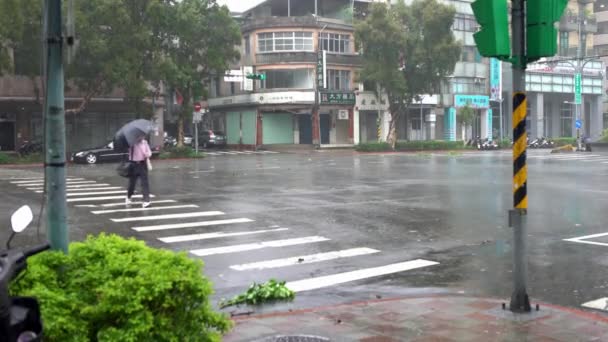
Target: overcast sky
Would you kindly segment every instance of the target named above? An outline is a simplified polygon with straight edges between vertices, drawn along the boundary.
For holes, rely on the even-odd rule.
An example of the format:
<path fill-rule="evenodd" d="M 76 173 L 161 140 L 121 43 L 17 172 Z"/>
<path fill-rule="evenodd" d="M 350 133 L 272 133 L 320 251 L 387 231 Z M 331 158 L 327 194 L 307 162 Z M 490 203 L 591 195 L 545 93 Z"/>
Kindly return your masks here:
<path fill-rule="evenodd" d="M 231 11 L 236 12 L 242 12 L 247 10 L 251 8 L 264 1 L 265 0 L 218 0 L 218 3 L 223 5 L 224 4 L 228 6 Z"/>

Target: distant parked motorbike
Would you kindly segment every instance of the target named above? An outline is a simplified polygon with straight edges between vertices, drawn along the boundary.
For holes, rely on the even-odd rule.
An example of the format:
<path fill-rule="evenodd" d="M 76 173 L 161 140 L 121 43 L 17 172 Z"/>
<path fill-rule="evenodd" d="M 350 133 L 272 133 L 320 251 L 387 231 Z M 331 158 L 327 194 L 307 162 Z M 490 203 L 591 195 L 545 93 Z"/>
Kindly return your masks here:
<path fill-rule="evenodd" d="M 484 150 L 495 150 L 499 148 L 498 144 L 494 141 L 492 140 L 486 139 L 482 142 L 481 147 L 481 149 Z"/>
<path fill-rule="evenodd" d="M 177 145 L 177 140 L 175 137 L 169 136 L 165 136 L 164 138 L 163 145 L 165 148 L 178 146 Z"/>
<path fill-rule="evenodd" d="M 22 156 L 28 155 L 34 153 L 41 153 L 43 149 L 43 146 L 41 142 L 33 141 L 23 141 L 23 142 L 18 149 L 17 152 Z"/>
<path fill-rule="evenodd" d="M 539 144 L 538 143 L 538 148 L 553 148 L 555 147 L 555 143 L 551 140 L 546 138 L 547 137 L 541 137 Z"/>

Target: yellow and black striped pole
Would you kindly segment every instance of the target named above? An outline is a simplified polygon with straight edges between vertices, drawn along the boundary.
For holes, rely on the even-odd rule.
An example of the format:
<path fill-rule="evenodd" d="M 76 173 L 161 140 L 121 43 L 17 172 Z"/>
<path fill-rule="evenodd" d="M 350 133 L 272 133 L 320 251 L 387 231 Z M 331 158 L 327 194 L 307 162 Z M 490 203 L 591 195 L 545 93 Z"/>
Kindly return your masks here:
<path fill-rule="evenodd" d="M 526 50 L 525 0 L 512 0 L 511 5 L 512 52 L 513 64 L 512 70 L 513 98 L 513 189 L 514 209 L 509 211 L 509 225 L 513 230 L 513 281 L 514 289 L 511 297 L 510 310 L 516 313 L 530 312 L 531 308 L 527 291 L 526 215 L 528 207 L 526 151 L 527 145 L 526 122 L 527 109 L 525 73 L 527 63 Z"/>
<path fill-rule="evenodd" d="M 525 213 L 528 207 L 527 188 L 527 174 L 526 151 L 527 145 L 526 122 L 527 100 L 525 93 L 518 92 L 513 95 L 513 139 L 514 143 L 513 148 L 513 191 L 514 209 Z"/>

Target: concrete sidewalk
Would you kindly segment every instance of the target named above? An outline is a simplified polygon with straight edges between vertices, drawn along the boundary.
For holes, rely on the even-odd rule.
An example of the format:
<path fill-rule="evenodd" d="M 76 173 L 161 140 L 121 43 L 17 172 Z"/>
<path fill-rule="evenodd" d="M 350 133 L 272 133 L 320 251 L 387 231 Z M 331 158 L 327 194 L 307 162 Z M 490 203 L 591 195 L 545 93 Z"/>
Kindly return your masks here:
<path fill-rule="evenodd" d="M 232 342 L 241 341 L 274 341 L 276 336 L 314 336 L 325 339 L 313 339 L 293 338 L 288 341 L 461 341 L 474 342 L 501 341 L 561 341 L 567 342 L 580 341 L 608 341 L 608 317 L 601 314 L 540 303 L 540 311 L 517 315 L 502 309 L 502 301 L 491 299 L 460 296 L 451 294 L 428 297 L 416 297 L 393 299 L 386 299 L 282 313 L 236 318 L 234 330 L 225 337 L 224 341 Z"/>

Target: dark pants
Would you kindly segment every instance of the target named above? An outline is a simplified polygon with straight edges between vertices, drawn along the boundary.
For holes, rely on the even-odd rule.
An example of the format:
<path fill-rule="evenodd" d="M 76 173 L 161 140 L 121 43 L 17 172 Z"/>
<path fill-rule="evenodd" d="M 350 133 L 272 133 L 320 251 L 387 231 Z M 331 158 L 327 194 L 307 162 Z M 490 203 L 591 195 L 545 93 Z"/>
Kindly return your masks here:
<path fill-rule="evenodd" d="M 137 179 L 139 178 L 140 180 L 144 202 L 149 202 L 150 200 L 149 182 L 148 177 L 148 171 L 146 161 L 142 162 L 136 162 L 133 166 L 132 176 L 129 177 L 128 194 L 128 198 L 131 198 L 135 190 Z"/>

